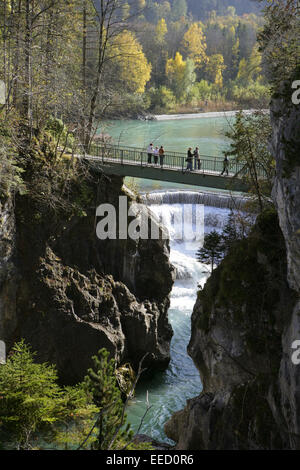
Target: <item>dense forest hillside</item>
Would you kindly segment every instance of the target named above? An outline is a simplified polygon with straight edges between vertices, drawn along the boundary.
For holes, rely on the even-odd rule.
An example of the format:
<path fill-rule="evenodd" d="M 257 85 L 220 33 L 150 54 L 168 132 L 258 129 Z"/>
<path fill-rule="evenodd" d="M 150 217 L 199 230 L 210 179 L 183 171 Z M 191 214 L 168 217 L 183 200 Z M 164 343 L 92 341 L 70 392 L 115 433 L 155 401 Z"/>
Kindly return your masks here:
<path fill-rule="evenodd" d="M 147 0 L 147 4 L 151 9 L 155 3 L 165 5 L 166 8 L 166 3 L 170 3 L 172 9 L 183 14 L 187 12 L 193 15 L 197 19 L 206 19 L 209 15 L 211 11 L 215 10 L 219 14 L 224 14 L 229 6 L 233 6 L 235 8 L 238 15 L 241 15 L 245 13 L 259 13 L 259 6 L 255 1 L 251 0 L 171 0 L 168 2 L 165 0 Z"/>
<path fill-rule="evenodd" d="M 261 57 L 256 45 L 257 34 L 263 24 L 261 9 L 263 4 L 249 0 L 240 1 L 228 0 L 201 1 L 187 0 L 129 0 L 121 3 L 118 12 L 120 19 L 130 24 L 130 36 L 123 36 L 131 51 L 132 59 L 126 63 L 132 73 L 120 73 L 119 67 L 111 67 L 118 74 L 128 79 L 120 97 L 123 113 L 160 112 L 183 112 L 198 108 L 206 111 L 242 107 L 267 107 L 269 100 L 268 88 L 265 80 Z M 138 54 L 141 60 L 138 66 L 133 57 Z M 91 50 L 94 46 L 92 33 L 90 30 Z M 98 11 L 102 9 L 98 0 L 96 4 Z M 106 110 L 114 114 L 111 105 Z M 134 74 L 135 80 L 130 79 Z"/>
<path fill-rule="evenodd" d="M 255 13 L 259 12 L 259 7 L 255 1 L 251 0 L 187 0 L 188 9 L 194 16 L 198 15 L 199 19 L 205 18 L 205 17 L 210 11 L 215 10 L 222 15 L 226 11 L 227 7 L 231 6 L 235 7 L 238 15 L 241 15 L 245 13 L 249 13 L 253 12 Z"/>

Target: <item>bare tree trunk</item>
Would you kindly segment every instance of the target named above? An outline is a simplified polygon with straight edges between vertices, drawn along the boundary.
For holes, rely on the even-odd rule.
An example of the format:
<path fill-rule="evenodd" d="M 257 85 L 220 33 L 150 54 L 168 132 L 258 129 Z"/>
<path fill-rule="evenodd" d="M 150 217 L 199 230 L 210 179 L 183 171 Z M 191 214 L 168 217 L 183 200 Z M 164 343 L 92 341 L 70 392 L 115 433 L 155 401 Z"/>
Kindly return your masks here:
<path fill-rule="evenodd" d="M 86 100 L 87 82 L 87 0 L 83 0 L 83 45 L 82 68 L 82 77 L 83 99 L 83 108 L 82 131 L 82 142 L 85 143 L 86 135 L 86 112 L 85 114 L 87 104 Z"/>
<path fill-rule="evenodd" d="M 16 10 L 14 10 L 14 15 L 17 15 L 17 19 L 18 20 L 14 21 L 15 27 L 15 35 L 16 39 L 15 48 L 15 52 L 13 58 L 13 91 L 12 96 L 13 106 L 15 107 L 17 106 L 18 98 L 19 73 L 20 63 L 19 65 L 20 55 L 20 33 L 21 11 L 21 4 L 22 0 L 18 0 L 18 6 Z"/>
<path fill-rule="evenodd" d="M 3 0 L 3 27 L 2 31 L 3 31 L 2 35 L 3 39 L 3 69 L 5 88 L 5 103 L 7 103 L 7 92 L 9 87 L 7 77 L 7 17 L 6 13 L 7 7 L 7 0 Z"/>
<path fill-rule="evenodd" d="M 250 157 L 250 165 L 248 164 L 250 171 L 257 195 L 259 203 L 260 211 L 261 213 L 263 210 L 263 203 L 262 199 L 259 185 L 255 159 L 253 155 L 251 140 L 248 135 L 247 133 L 247 138 L 249 147 Z"/>
<path fill-rule="evenodd" d="M 103 60 L 105 53 L 103 49 L 104 26 L 105 12 L 104 4 L 104 0 L 101 0 L 100 8 L 101 8 L 99 29 L 98 46 L 98 61 L 97 70 L 96 81 L 94 89 L 90 103 L 90 108 L 88 122 L 86 131 L 85 146 L 87 152 L 91 142 L 91 138 L 93 130 L 93 126 L 95 118 L 95 114 L 97 102 L 98 96 L 99 98 L 101 75 L 102 77 Z"/>
<path fill-rule="evenodd" d="M 111 34 L 111 29 L 113 21 L 113 16 L 118 7 L 118 0 L 100 0 L 100 13 L 96 8 L 93 0 L 93 4 L 99 21 L 98 50 L 98 59 L 96 76 L 96 80 L 90 103 L 89 112 L 89 116 L 87 126 L 85 142 L 85 149 L 88 150 L 92 137 L 96 111 L 97 102 L 100 92 L 100 87 L 104 63 L 106 56 L 108 44 L 108 40 Z"/>
<path fill-rule="evenodd" d="M 26 16 L 25 25 L 25 48 L 24 52 L 25 60 L 25 75 L 24 79 L 25 83 L 24 89 L 23 104 L 23 109 L 24 117 L 27 119 L 30 132 L 30 138 L 32 135 L 32 94 L 31 96 L 32 90 L 32 23 L 31 0 L 25 0 L 26 4 L 25 5 Z"/>

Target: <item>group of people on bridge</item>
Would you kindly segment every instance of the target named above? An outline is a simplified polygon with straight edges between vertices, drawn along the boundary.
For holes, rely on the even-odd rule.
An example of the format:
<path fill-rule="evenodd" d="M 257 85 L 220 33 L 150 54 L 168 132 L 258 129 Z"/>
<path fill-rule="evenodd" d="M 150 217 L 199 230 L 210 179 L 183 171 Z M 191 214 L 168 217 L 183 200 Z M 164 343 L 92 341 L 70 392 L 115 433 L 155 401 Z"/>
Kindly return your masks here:
<path fill-rule="evenodd" d="M 202 163 L 200 158 L 199 149 L 197 146 L 193 152 L 191 146 L 188 150 L 186 159 L 187 165 L 186 171 L 193 171 L 193 160 L 194 162 L 194 170 L 201 170 L 201 167 Z"/>
<path fill-rule="evenodd" d="M 163 166 L 165 155 L 165 151 L 163 146 L 160 146 L 160 149 L 158 146 L 154 147 L 154 145 L 152 143 L 148 146 L 147 150 L 148 158 L 148 164 L 152 164 L 152 156 L 154 160 L 154 164 L 158 164 L 158 160 L 160 159 L 160 164 L 162 168 Z"/>
<path fill-rule="evenodd" d="M 159 161 L 161 168 L 163 168 L 165 155 L 165 151 L 163 146 L 158 146 L 154 147 L 153 143 L 150 143 L 147 149 L 148 159 L 148 164 L 152 164 L 152 156 L 153 158 L 153 163 L 157 166 Z M 192 147 L 190 147 L 187 152 L 187 159 L 186 157 L 187 166 L 185 172 L 190 171 L 200 171 L 202 164 L 200 157 L 199 149 L 197 146 L 193 152 Z M 225 157 L 223 163 L 223 170 L 221 174 L 222 176 L 225 172 L 228 177 L 229 161 L 227 157 Z"/>

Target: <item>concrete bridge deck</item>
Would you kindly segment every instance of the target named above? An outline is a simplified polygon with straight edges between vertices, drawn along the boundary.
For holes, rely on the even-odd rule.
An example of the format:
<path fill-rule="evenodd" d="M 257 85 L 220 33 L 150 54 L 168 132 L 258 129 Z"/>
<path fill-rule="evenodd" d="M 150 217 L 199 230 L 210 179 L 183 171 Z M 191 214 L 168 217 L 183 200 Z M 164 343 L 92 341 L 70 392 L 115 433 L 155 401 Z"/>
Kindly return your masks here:
<path fill-rule="evenodd" d="M 243 176 L 245 176 L 245 165 L 238 163 L 230 163 L 228 176 L 220 176 L 223 169 L 223 158 L 200 155 L 201 165 L 201 169 L 192 171 L 186 170 L 187 164 L 186 159 L 186 155 L 174 152 L 166 152 L 161 166 L 159 157 L 157 165 L 154 162 L 154 157 L 152 154 L 152 163 L 148 164 L 148 155 L 146 150 L 129 147 L 124 147 L 108 145 L 92 145 L 88 154 L 82 154 L 83 158 L 108 174 L 171 182 L 183 184 L 227 190 L 247 192 L 247 185 Z"/>

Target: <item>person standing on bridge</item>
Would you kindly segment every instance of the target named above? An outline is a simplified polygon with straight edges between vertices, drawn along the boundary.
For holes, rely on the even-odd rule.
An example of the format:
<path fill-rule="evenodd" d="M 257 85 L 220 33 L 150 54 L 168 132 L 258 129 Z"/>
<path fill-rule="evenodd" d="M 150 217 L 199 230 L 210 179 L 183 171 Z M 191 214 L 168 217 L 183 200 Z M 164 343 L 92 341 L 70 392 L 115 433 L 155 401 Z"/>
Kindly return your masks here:
<path fill-rule="evenodd" d="M 160 161 L 160 165 L 162 169 L 163 168 L 165 153 L 163 146 L 161 146 L 159 150 Z"/>
<path fill-rule="evenodd" d="M 224 173 L 225 171 L 227 176 L 228 176 L 229 161 L 226 155 L 223 162 L 223 171 L 221 173 L 222 176 Z"/>
<path fill-rule="evenodd" d="M 197 170 L 197 169 L 200 170 L 201 168 L 201 162 L 200 158 L 199 149 L 200 148 L 196 147 L 193 156 L 194 154 L 194 169 Z"/>
<path fill-rule="evenodd" d="M 157 164 L 158 164 L 159 148 L 157 145 L 153 151 L 154 159 L 154 163 Z"/>
<path fill-rule="evenodd" d="M 187 161 L 187 166 L 186 171 L 192 171 L 193 169 L 193 159 L 192 148 L 189 148 L 187 154 L 186 163 Z"/>
<path fill-rule="evenodd" d="M 152 157 L 154 149 L 153 147 L 153 143 L 150 143 L 147 149 L 148 157 L 148 164 L 152 164 Z"/>

